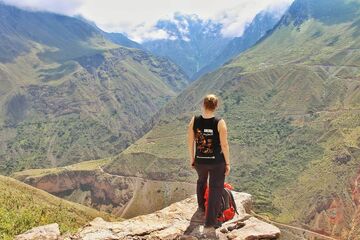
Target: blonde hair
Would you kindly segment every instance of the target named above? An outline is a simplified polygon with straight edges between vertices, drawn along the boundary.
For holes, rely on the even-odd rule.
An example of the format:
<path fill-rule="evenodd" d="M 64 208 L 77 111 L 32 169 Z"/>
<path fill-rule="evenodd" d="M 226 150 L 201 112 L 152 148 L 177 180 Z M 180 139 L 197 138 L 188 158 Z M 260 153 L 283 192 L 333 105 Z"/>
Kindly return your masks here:
<path fill-rule="evenodd" d="M 206 109 L 211 111 L 215 111 L 213 110 L 217 109 L 218 105 L 218 97 L 216 95 L 212 94 L 209 94 L 205 96 L 203 100 L 203 104 L 205 108 Z"/>

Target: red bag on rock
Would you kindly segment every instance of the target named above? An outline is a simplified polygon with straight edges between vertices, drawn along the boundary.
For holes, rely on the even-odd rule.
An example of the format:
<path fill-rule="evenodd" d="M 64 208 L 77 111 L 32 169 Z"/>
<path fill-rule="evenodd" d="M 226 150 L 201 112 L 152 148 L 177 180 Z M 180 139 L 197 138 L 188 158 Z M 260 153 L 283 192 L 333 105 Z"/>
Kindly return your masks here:
<path fill-rule="evenodd" d="M 238 214 L 235 201 L 232 192 L 233 188 L 230 184 L 226 183 L 224 183 L 224 188 L 222 192 L 221 199 L 221 206 L 219 214 L 218 212 L 218 216 L 217 220 L 220 222 L 225 222 L 232 219 L 235 215 L 235 213 Z M 208 202 L 209 189 L 210 188 L 206 187 L 204 198 L 205 198 L 205 212 L 207 212 Z"/>

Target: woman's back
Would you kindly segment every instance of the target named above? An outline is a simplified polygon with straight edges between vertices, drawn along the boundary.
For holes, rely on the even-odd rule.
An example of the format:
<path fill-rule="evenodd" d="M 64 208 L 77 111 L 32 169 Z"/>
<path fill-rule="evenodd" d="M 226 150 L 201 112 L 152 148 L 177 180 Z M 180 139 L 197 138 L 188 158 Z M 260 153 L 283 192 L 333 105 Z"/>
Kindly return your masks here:
<path fill-rule="evenodd" d="M 200 164 L 215 164 L 224 161 L 224 159 L 222 155 L 219 134 L 218 128 L 218 124 L 221 119 L 217 117 L 205 118 L 201 115 L 197 115 L 199 116 L 195 116 L 194 121 L 193 128 L 196 146 L 195 161 Z"/>

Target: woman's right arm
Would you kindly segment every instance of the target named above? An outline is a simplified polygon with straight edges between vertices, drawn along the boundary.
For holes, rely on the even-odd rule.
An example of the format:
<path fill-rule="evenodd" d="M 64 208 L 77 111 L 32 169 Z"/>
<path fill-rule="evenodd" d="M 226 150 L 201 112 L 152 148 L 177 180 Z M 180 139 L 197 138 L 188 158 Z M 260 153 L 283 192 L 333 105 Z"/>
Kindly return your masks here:
<path fill-rule="evenodd" d="M 221 119 L 218 124 L 219 133 L 221 148 L 224 155 L 225 160 L 226 164 L 226 170 L 225 175 L 229 175 L 230 169 L 230 161 L 229 150 L 229 146 L 227 136 L 228 135 L 227 128 L 225 121 L 222 119 Z"/>
<path fill-rule="evenodd" d="M 193 129 L 194 119 L 194 115 L 188 125 L 188 146 L 189 154 L 190 164 L 193 168 L 195 154 L 194 149 L 194 133 Z"/>

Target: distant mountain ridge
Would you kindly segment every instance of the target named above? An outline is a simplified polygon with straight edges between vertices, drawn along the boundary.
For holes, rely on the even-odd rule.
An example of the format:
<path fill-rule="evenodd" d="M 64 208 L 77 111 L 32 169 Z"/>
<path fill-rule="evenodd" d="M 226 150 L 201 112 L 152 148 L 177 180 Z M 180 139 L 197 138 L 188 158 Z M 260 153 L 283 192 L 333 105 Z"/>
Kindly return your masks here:
<path fill-rule="evenodd" d="M 214 60 L 200 70 L 192 77 L 196 79 L 204 74 L 215 70 L 241 53 L 245 51 L 251 47 L 259 40 L 266 35 L 266 33 L 272 29 L 277 23 L 280 19 L 281 15 L 269 12 L 270 11 L 263 11 L 256 15 L 252 22 L 246 27 L 244 32 L 241 37 L 236 37 L 229 42 L 221 52 L 219 55 L 214 58 Z"/>
<path fill-rule="evenodd" d="M 89 25 L 77 19 L 71 19 L 68 17 L 45 12 L 32 12 L 24 11 L 15 7 L 0 3 L 0 12 L 2 19 L 0 23 L 0 34 L 1 38 L 0 49 L 0 60 L 3 62 L 7 62 L 12 61 L 21 54 L 30 52 L 31 47 L 31 42 L 38 42 L 45 45 L 63 50 L 64 54 L 60 55 L 53 51 L 52 56 L 59 60 L 65 60 L 83 54 L 81 51 L 85 52 L 90 51 L 96 51 L 97 44 L 100 48 L 102 39 L 97 38 L 98 43 L 94 42 L 92 50 L 89 46 L 78 44 L 81 42 L 91 38 L 94 35 L 96 35 L 96 29 Z M 67 46 L 66 42 L 72 42 L 71 46 Z M 40 28 L 35 28 L 32 26 L 43 26 Z M 60 22 L 64 22 L 61 24 L 57 24 Z M 47 20 L 49 23 L 45 24 Z"/>
<path fill-rule="evenodd" d="M 156 28 L 163 30 L 168 34 L 169 38 L 167 39 L 144 41 L 143 46 L 155 54 L 162 56 L 166 56 L 179 65 L 187 74 L 190 78 L 194 80 L 206 73 L 213 71 L 231 59 L 252 46 L 268 31 L 272 29 L 279 20 L 282 14 L 280 14 L 264 10 L 255 16 L 252 22 L 247 25 L 242 36 L 233 38 L 228 37 L 224 37 L 221 31 L 223 26 L 219 23 L 214 22 L 210 20 L 206 21 L 202 20 L 195 15 L 182 15 L 179 13 L 175 15 L 173 20 L 161 20 L 156 24 Z"/>
<path fill-rule="evenodd" d="M 208 20 L 206 21 L 201 19 L 195 15 L 183 15 L 177 12 L 172 20 L 162 20 L 158 21 L 155 27 L 164 31 L 169 35 L 169 39 L 163 39 L 147 41 L 143 42 L 142 45 L 149 50 L 157 55 L 166 56 L 179 65 L 187 74 L 191 78 L 197 72 L 217 56 L 231 39 L 224 37 L 221 33 L 221 24 Z"/>
<path fill-rule="evenodd" d="M 113 32 L 107 33 L 109 32 L 103 32 L 104 36 L 109 40 L 115 43 L 125 47 L 141 49 L 141 50 L 145 50 L 143 46 L 140 44 L 127 38 L 124 34 Z"/>
<path fill-rule="evenodd" d="M 80 15 L 75 17 L 91 25 L 99 31 L 105 38 L 118 45 L 130 48 L 135 48 L 143 50 L 145 50 L 143 46 L 140 44 L 134 41 L 133 41 L 124 35 L 125 34 L 114 32 L 107 32 L 98 27 L 95 22 L 89 20 Z"/>

